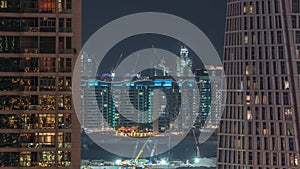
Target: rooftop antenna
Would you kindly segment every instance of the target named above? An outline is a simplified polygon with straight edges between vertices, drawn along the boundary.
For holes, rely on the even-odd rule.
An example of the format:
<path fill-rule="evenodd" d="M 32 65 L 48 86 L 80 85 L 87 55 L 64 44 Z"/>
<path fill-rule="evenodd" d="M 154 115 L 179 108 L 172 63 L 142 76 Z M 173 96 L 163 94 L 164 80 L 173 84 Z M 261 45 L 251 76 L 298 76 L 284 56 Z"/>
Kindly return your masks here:
<path fill-rule="evenodd" d="M 135 72 L 137 64 L 140 54 L 138 51 L 137 56 L 137 58 L 133 69 L 132 72 L 133 74 Z"/>
<path fill-rule="evenodd" d="M 121 53 L 119 57 L 116 65 L 113 69 L 114 70 L 119 66 L 121 59 L 123 55 L 123 53 Z"/>
<path fill-rule="evenodd" d="M 121 58 L 122 58 L 123 54 L 124 53 L 121 53 L 118 59 L 116 66 L 111 68 L 111 74 L 114 78 L 115 74 L 115 69 L 119 66 Z"/>

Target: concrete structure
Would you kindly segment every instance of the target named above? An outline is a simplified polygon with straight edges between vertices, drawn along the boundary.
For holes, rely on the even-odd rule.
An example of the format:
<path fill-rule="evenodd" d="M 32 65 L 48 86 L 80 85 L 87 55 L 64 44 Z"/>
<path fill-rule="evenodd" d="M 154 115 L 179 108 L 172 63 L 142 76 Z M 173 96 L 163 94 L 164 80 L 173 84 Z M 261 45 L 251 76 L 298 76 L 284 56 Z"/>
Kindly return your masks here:
<path fill-rule="evenodd" d="M 0 98 L 0 166 L 4 168 L 25 168 L 29 167 L 40 168 L 80 168 L 80 126 L 72 104 L 72 85 L 71 80 L 73 67 L 75 63 L 77 56 L 81 49 L 81 0 L 0 0 L 0 89 L 1 93 Z"/>
<path fill-rule="evenodd" d="M 294 169 L 299 168 L 299 149 L 300 133 L 299 126 L 300 122 L 299 115 L 300 96 L 299 93 L 300 87 L 299 83 L 300 65 L 299 55 L 300 43 L 300 34 L 299 19 L 300 15 L 299 0 L 228 0 L 227 11 L 224 56 L 224 68 L 227 81 L 227 86 L 226 90 L 227 94 L 224 111 L 220 125 L 217 166 L 218 169 Z"/>

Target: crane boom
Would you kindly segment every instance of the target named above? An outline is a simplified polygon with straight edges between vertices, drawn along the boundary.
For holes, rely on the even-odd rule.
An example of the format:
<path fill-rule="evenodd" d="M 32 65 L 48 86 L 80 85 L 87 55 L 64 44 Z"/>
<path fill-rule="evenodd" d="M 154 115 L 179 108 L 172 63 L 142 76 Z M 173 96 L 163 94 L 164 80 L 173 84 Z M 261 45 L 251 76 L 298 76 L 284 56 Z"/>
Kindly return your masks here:
<path fill-rule="evenodd" d="M 149 139 L 148 139 L 143 146 L 137 155 L 135 159 L 135 161 L 138 161 L 139 158 L 143 152 L 145 147 L 146 147 L 147 143 L 148 143 Z"/>
<path fill-rule="evenodd" d="M 200 158 L 200 150 L 198 144 L 199 146 L 198 140 L 195 133 L 195 129 L 194 126 L 192 130 L 194 139 L 196 146 L 197 159 L 198 158 Z"/>

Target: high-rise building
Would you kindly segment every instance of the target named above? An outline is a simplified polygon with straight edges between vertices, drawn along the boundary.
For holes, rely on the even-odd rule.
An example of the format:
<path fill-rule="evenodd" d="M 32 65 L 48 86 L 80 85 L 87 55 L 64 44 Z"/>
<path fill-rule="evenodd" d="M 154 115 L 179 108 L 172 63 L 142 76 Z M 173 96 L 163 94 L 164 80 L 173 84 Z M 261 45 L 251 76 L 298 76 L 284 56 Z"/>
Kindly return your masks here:
<path fill-rule="evenodd" d="M 104 74 L 95 79 L 89 76 L 89 72 L 95 71 L 97 63 L 90 61 L 94 58 L 83 51 L 82 59 L 82 68 L 84 75 L 82 76 L 81 91 L 82 96 L 81 105 L 81 123 L 83 128 L 88 132 L 107 131 L 114 130 L 123 126 L 127 127 L 138 126 L 141 128 L 155 128 L 152 122 L 153 112 L 159 112 L 160 116 L 158 122 L 157 131 L 162 132 L 166 131 L 171 125 L 174 131 L 187 131 L 191 125 L 196 125 L 203 128 L 207 118 L 210 114 L 211 94 L 211 83 L 208 74 L 205 69 L 200 70 L 194 75 L 188 72 L 192 67 L 192 61 L 189 57 L 189 52 L 187 48 L 181 47 L 179 55 L 181 61 L 177 63 L 176 72 L 174 74 L 178 75 L 177 82 L 168 75 L 170 69 L 165 66 L 165 62 L 163 58 L 156 68 L 158 68 L 162 71 L 154 71 L 154 77 L 135 75 L 128 73 L 121 77 L 116 77 L 112 74 Z M 163 98 L 159 98 L 158 110 L 153 110 L 153 90 L 160 89 L 164 94 Z M 178 115 L 181 110 L 181 115 L 176 124 L 174 122 Z M 132 109 L 132 105 L 136 109 L 144 113 L 136 113 L 137 111 Z M 201 108 L 195 107 L 200 100 Z M 192 79 L 196 76 L 196 84 Z M 129 97 L 125 94 L 128 89 Z M 198 85 L 199 90 L 194 87 Z M 200 96 L 197 95 L 200 89 Z M 198 119 L 193 118 L 198 115 Z"/>
<path fill-rule="evenodd" d="M 210 75 L 210 89 L 210 101 L 211 99 L 210 106 L 210 115 L 208 120 L 207 118 L 207 124 L 206 128 L 208 128 L 215 129 L 219 127 L 218 124 L 220 117 L 221 111 L 222 111 L 221 107 L 222 103 L 222 82 L 223 68 L 224 67 L 220 66 L 208 65 L 210 66 L 206 66 L 207 71 Z"/>
<path fill-rule="evenodd" d="M 294 169 L 299 168 L 299 123 L 300 125 L 299 113 L 300 97 L 299 93 L 300 87 L 299 77 L 300 73 L 300 57 L 299 53 L 300 45 L 300 29 L 299 25 L 300 9 L 299 0 L 228 0 L 227 5 L 227 11 L 224 56 L 224 68 L 226 80 L 226 89 L 227 95 L 219 131 L 218 158 L 217 169 L 277 169 Z"/>
<path fill-rule="evenodd" d="M 25 168 L 29 167 L 42 168 L 80 168 L 80 126 L 72 104 L 72 72 L 77 56 L 81 49 L 81 0 L 0 0 L 0 89 L 1 93 L 0 98 L 0 166 L 4 168 Z"/>
<path fill-rule="evenodd" d="M 178 86 L 176 86 L 172 79 L 165 77 L 156 77 L 153 79 L 145 78 L 137 79 L 137 81 L 129 81 L 133 76 L 125 77 L 116 77 L 114 82 L 111 81 L 111 77 L 102 77 L 101 80 L 88 80 L 82 79 L 82 94 L 84 94 L 82 101 L 82 109 L 81 107 L 82 114 L 81 121 L 83 125 L 82 126 L 86 131 L 91 132 L 115 130 L 123 126 L 129 128 L 129 127 L 138 126 L 142 130 L 146 128 L 152 129 L 154 128 L 153 119 L 154 106 L 153 99 L 153 92 L 155 89 L 159 89 L 163 91 L 165 95 L 158 99 L 161 101 L 155 106 L 158 107 L 157 112 L 160 116 L 156 127 L 157 127 L 158 132 L 163 132 L 169 128 L 171 123 L 175 118 L 179 111 L 180 97 Z M 93 101 L 94 95 L 96 95 L 96 101 Z M 178 126 L 174 128 L 178 129 Z"/>
<path fill-rule="evenodd" d="M 181 46 L 179 58 L 179 60 L 177 60 L 177 68 L 176 72 L 177 76 L 182 77 L 192 76 L 191 72 L 190 71 L 192 67 L 192 61 L 189 56 L 189 51 L 186 47 L 182 46 Z"/>
<path fill-rule="evenodd" d="M 198 125 L 200 125 L 199 128 L 203 128 L 208 117 L 211 111 L 211 81 L 208 73 L 206 69 L 196 69 L 198 70 L 194 70 L 195 77 L 197 81 L 199 90 L 200 92 L 200 103 L 198 121 Z"/>

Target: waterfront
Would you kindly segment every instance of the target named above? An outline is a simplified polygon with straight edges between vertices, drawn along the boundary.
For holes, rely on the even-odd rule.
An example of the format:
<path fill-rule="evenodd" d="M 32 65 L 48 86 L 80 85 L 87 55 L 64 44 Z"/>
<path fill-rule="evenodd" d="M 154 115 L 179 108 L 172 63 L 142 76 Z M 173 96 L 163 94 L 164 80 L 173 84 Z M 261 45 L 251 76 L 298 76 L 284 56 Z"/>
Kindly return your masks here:
<path fill-rule="evenodd" d="M 121 157 L 106 151 L 91 141 L 87 135 L 83 134 L 82 137 L 82 148 L 81 152 L 82 164 L 85 164 L 85 166 L 89 166 L 93 169 L 110 169 L 114 168 L 118 169 L 123 167 L 117 167 L 113 166 L 115 161 L 119 159 L 123 161 L 126 160 L 131 160 L 128 158 Z M 196 156 L 196 151 L 194 139 L 191 134 L 187 136 L 187 137 L 176 146 L 169 151 L 163 154 L 158 155 L 152 158 L 154 162 L 159 160 L 167 158 L 171 161 L 169 167 L 165 166 L 162 168 L 193 168 L 190 164 L 194 164 L 194 160 Z M 215 164 L 217 152 L 216 150 L 217 146 L 216 135 L 209 140 L 202 144 L 199 144 L 201 165 L 199 162 L 196 168 L 202 167 L 215 168 Z M 171 164 L 174 162 L 181 162 L 181 166 L 172 166 Z M 92 167 L 94 163 L 98 165 L 93 167 Z M 155 168 L 160 168 L 160 166 L 155 166 Z M 117 142 L 113 144 L 118 144 Z"/>

